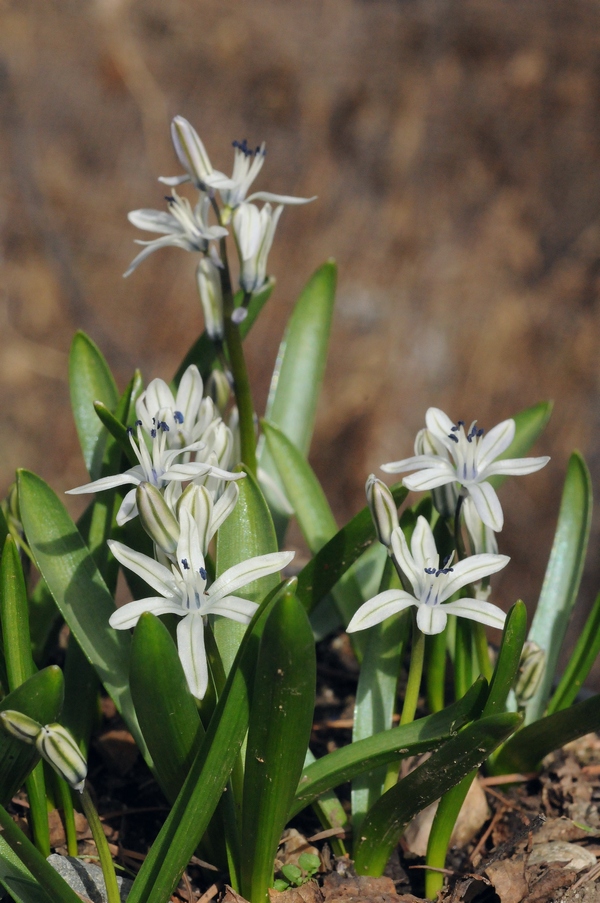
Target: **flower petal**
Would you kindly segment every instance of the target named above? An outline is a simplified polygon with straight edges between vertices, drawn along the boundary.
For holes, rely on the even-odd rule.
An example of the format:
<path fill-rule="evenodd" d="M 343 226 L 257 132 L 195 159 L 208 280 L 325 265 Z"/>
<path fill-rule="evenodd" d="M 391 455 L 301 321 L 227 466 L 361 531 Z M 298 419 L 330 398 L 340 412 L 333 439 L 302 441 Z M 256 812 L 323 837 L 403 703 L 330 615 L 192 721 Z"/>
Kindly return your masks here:
<path fill-rule="evenodd" d="M 419 515 L 411 540 L 411 546 L 412 558 L 419 569 L 429 566 L 438 566 L 439 556 L 431 528 L 425 517 Z"/>
<path fill-rule="evenodd" d="M 467 557 L 453 565 L 450 574 L 439 576 L 438 580 L 445 580 L 439 595 L 440 603 L 449 598 L 460 589 L 470 583 L 474 583 L 504 568 L 510 561 L 509 556 L 484 553 Z"/>
<path fill-rule="evenodd" d="M 427 468 L 437 467 L 439 463 L 439 458 L 435 455 L 416 455 L 406 459 L 381 465 L 381 470 L 388 473 L 399 473 L 411 470 L 421 470 Z"/>
<path fill-rule="evenodd" d="M 212 610 L 214 604 L 249 583 L 268 575 L 276 573 L 292 561 L 295 552 L 279 552 L 254 557 L 233 566 L 220 575 L 208 590 Z"/>
<path fill-rule="evenodd" d="M 117 609 L 111 616 L 109 620 L 109 625 L 116 629 L 127 629 L 135 626 L 140 616 L 144 613 L 148 612 L 157 616 L 167 614 L 184 615 L 185 611 L 181 606 L 174 603 L 161 597 L 151 597 L 134 601 L 126 604 Z"/>
<path fill-rule="evenodd" d="M 448 440 L 449 436 L 453 431 L 455 425 L 451 419 L 440 409 L 431 406 L 427 411 L 425 419 L 427 427 L 432 434 L 446 447 L 448 446 Z"/>
<path fill-rule="evenodd" d="M 362 605 L 353 616 L 346 629 L 349 633 L 368 628 L 413 605 L 417 605 L 416 599 L 408 593 L 401 590 L 392 589 L 380 593 Z"/>
<path fill-rule="evenodd" d="M 460 617 L 464 617 L 498 629 L 503 629 L 506 618 L 506 614 L 498 607 L 490 603 L 485 601 L 467 598 L 463 598 L 456 601 L 444 604 L 443 607 L 448 613 Z"/>
<path fill-rule="evenodd" d="M 197 613 L 192 613 L 183 618 L 177 626 L 177 643 L 179 656 L 188 684 L 191 693 L 200 700 L 204 697 L 208 684 L 208 668 L 204 642 L 204 625 L 202 616 Z"/>
<path fill-rule="evenodd" d="M 457 481 L 456 473 L 450 462 L 437 459 L 436 466 L 410 475 L 403 479 L 403 483 L 406 488 L 415 491 L 424 491 L 436 488 Z"/>
<path fill-rule="evenodd" d="M 550 456 L 535 457 L 511 459 L 506 459 L 494 462 L 489 465 L 481 475 L 485 480 L 490 476 L 499 474 L 504 475 L 526 475 L 538 471 L 550 461 Z"/>
<path fill-rule="evenodd" d="M 311 202 L 317 199 L 317 195 L 309 198 L 303 198 L 290 196 L 280 195 L 268 192 L 256 192 L 247 198 L 245 202 L 249 203 L 255 200 L 259 200 L 267 202 L 290 205 L 299 205 Z"/>
<path fill-rule="evenodd" d="M 118 526 L 122 526 L 129 521 L 136 517 L 138 513 L 136 492 L 138 487 L 136 486 L 125 494 L 116 516 L 116 522 Z"/>
<path fill-rule="evenodd" d="M 67 491 L 66 494 L 81 494 L 92 493 L 106 490 L 133 483 L 137 485 L 145 478 L 140 467 L 135 467 L 123 473 L 107 476 Z"/>
<path fill-rule="evenodd" d="M 490 483 L 484 481 L 477 483 L 470 483 L 467 488 L 470 495 L 474 503 L 481 520 L 495 532 L 501 532 L 503 525 L 503 512 L 497 495 Z"/>
<path fill-rule="evenodd" d="M 394 558 L 400 568 L 413 587 L 416 597 L 420 594 L 423 579 L 421 570 L 414 560 L 410 551 L 401 527 L 393 529 L 391 536 L 391 545 Z"/>
<path fill-rule="evenodd" d="M 417 625 L 421 632 L 427 635 L 433 635 L 441 633 L 445 629 L 447 622 L 447 614 L 444 610 L 447 606 L 421 604 L 418 606 L 417 617 Z"/>
<path fill-rule="evenodd" d="M 514 438 L 515 432 L 515 420 L 508 419 L 495 426 L 486 434 L 480 440 L 477 451 L 477 468 L 480 473 L 493 461 L 509 447 Z"/>
<path fill-rule="evenodd" d="M 257 603 L 233 595 L 229 595 L 217 601 L 214 605 L 210 604 L 208 609 L 203 608 L 203 614 L 209 613 L 225 617 L 243 624 L 248 624 L 252 618 L 258 607 Z"/>
<path fill-rule="evenodd" d="M 170 214 L 166 212 L 152 209 L 140 209 L 129 212 L 127 216 L 128 220 L 135 226 L 140 229 L 157 233 L 168 234 L 175 232 L 181 232 L 181 227 L 177 220 Z"/>
<path fill-rule="evenodd" d="M 185 371 L 178 386 L 175 404 L 175 409 L 181 412 L 184 417 L 184 423 L 189 420 L 195 420 L 200 408 L 202 402 L 203 388 L 203 381 L 197 366 L 192 363 Z"/>
<path fill-rule="evenodd" d="M 170 571 L 164 566 L 148 556 L 134 550 L 117 541 L 108 540 L 108 544 L 115 558 L 124 566 L 138 575 L 152 587 L 164 596 L 172 600 L 179 597 L 177 585 Z"/>

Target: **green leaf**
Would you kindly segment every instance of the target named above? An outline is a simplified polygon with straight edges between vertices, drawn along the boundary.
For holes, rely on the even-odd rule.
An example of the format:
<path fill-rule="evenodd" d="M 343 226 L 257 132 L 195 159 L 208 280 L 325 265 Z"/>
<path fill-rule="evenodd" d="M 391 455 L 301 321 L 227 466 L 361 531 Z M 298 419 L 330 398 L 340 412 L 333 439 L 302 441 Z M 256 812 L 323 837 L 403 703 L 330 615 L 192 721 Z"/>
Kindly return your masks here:
<path fill-rule="evenodd" d="M 543 758 L 551 752 L 586 734 L 600 730 L 600 695 L 596 695 L 589 699 L 547 716 L 523 728 L 505 744 L 494 763 L 494 773 L 529 773 L 537 770 Z"/>
<path fill-rule="evenodd" d="M 31 651 L 28 602 L 24 576 L 18 550 L 13 538 L 9 535 L 5 542 L 0 569 L 0 610 L 8 684 L 8 689 L 12 692 L 36 672 Z M 42 766 L 38 765 L 27 778 L 27 792 L 30 804 L 31 821 L 36 845 L 46 856 L 50 854 L 50 839 L 47 812 L 45 779 Z"/>
<path fill-rule="evenodd" d="M 6 842 L 0 834 L 0 884 L 9 894 L 14 903 L 53 903 L 52 899 L 48 896 L 42 885 L 38 883 Z"/>
<path fill-rule="evenodd" d="M 36 564 L 67 624 L 121 713 L 147 761 L 148 755 L 137 721 L 128 685 L 129 656 L 131 639 L 129 632 L 111 629 L 107 623 L 115 608 L 112 598 L 78 530 L 61 502 L 46 483 L 31 472 L 21 470 L 18 474 L 19 497 L 22 521 Z"/>
<path fill-rule="evenodd" d="M 143 613 L 134 630 L 131 652 L 130 677 L 131 692 L 140 726 L 152 758 L 159 783 L 168 800 L 174 802 L 183 784 L 204 733 L 196 705 L 188 687 L 175 644 L 167 628 L 151 613 Z"/>
<path fill-rule="evenodd" d="M 596 599 L 558 686 L 547 708 L 548 714 L 564 709 L 571 705 L 576 698 L 586 679 L 600 651 L 600 594 L 597 594 Z"/>
<path fill-rule="evenodd" d="M 518 672 L 522 650 L 525 640 L 527 628 L 527 611 L 523 601 L 517 601 L 511 608 L 508 613 L 503 632 L 501 645 L 490 685 L 490 689 L 483 714 L 487 716 L 504 712 L 509 691 L 513 688 Z"/>
<path fill-rule="evenodd" d="M 59 716 L 63 701 L 64 684 L 61 669 L 53 665 L 35 674 L 5 697 L 0 703 L 0 710 L 16 710 L 43 724 L 55 722 Z M 0 729 L 0 804 L 7 805 L 14 794 L 22 785 L 28 775 L 39 760 L 39 755 L 35 747 L 27 745 Z"/>
<path fill-rule="evenodd" d="M 591 523 L 592 503 L 591 479 L 586 464 L 579 453 L 574 452 L 569 461 L 553 545 L 540 596 L 528 637 L 544 650 L 546 658 L 544 675 L 536 692 L 528 703 L 526 709 L 526 723 L 531 723 L 541 717 L 547 704 L 557 667 L 561 647 L 577 595 L 582 574 Z"/>
<path fill-rule="evenodd" d="M 496 746 L 518 727 L 522 719 L 517 713 L 504 713 L 481 719 L 467 726 L 455 737 L 447 741 L 423 763 L 384 794 L 369 812 L 363 823 L 361 833 L 354 851 L 356 874 L 378 876 L 382 874 L 389 858 L 404 828 L 415 815 L 465 778 L 468 773 L 479 766 Z"/>
<path fill-rule="evenodd" d="M 174 377 L 174 383 L 178 385 L 186 369 L 193 364 L 197 366 L 203 379 L 206 380 L 218 359 L 217 349 L 214 343 L 204 331 L 187 352 Z M 252 296 L 246 318 L 239 324 L 240 336 L 245 339 L 263 307 L 270 296 L 275 286 L 274 278 L 270 278 L 263 287 Z M 243 299 L 243 292 L 237 292 L 234 299 L 234 306 L 239 306 Z"/>
<path fill-rule="evenodd" d="M 37 883 L 40 888 L 44 888 L 53 903 L 81 903 L 79 897 L 33 845 L 25 835 L 18 827 L 6 810 L 0 805 L 0 826 L 2 830 L 2 840 L 6 842 Z M 15 885 L 15 876 L 18 881 L 22 874 L 22 870 L 15 866 L 14 862 L 3 856 L 2 869 L 12 866 L 16 874 L 11 875 L 11 880 L 8 884 L 9 891 Z M 37 894 L 33 896 L 22 897 L 25 900 L 37 903 L 40 898 Z M 29 892 L 29 886 L 22 887 L 19 883 L 17 889 Z M 1 846 L 0 853 L 4 850 Z"/>
<path fill-rule="evenodd" d="M 85 464 L 92 480 L 99 478 L 106 439 L 106 434 L 94 411 L 93 403 L 101 400 L 111 411 L 116 406 L 119 396 L 113 376 L 101 352 L 92 340 L 81 330 L 75 334 L 71 347 L 69 359 L 69 381 L 73 414 Z"/>
<path fill-rule="evenodd" d="M 256 902 L 267 899 L 267 890 L 273 879 L 273 864 L 278 844 L 289 813 L 303 765 L 311 731 L 314 708 L 316 679 L 316 658 L 314 641 L 308 617 L 292 591 L 283 595 L 273 608 L 266 622 L 260 644 L 253 692 L 244 775 L 241 864 L 241 892 L 248 899 Z"/>
<path fill-rule="evenodd" d="M 481 677 L 468 691 L 463 698 L 439 712 L 408 724 L 396 727 L 338 749 L 324 756 L 305 768 L 299 783 L 290 817 L 295 815 L 325 792 L 347 781 L 364 772 L 404 757 L 437 748 L 468 722 L 480 714 L 487 695 L 487 682 Z"/>
<path fill-rule="evenodd" d="M 250 689 L 253 685 L 258 648 L 267 617 L 281 594 L 293 588 L 296 581 L 289 581 L 269 595 L 249 625 L 203 741 L 191 767 L 185 782 L 169 815 L 147 856 L 130 892 L 127 903 L 163 903 L 168 900 L 197 845 L 207 828 L 227 783 L 248 728 L 250 704 Z"/>
<path fill-rule="evenodd" d="M 335 297 L 337 268 L 333 261 L 328 261 L 315 272 L 302 292 L 295 306 L 280 346 L 271 382 L 265 417 L 279 428 L 305 457 L 308 453 L 313 431 L 318 399 L 324 376 Z M 265 443 L 261 440 L 258 451 L 258 461 L 260 469 L 282 489 L 278 470 Z M 267 489 L 267 496 L 274 514 L 279 540 L 283 541 L 288 515 L 282 508 L 276 496 Z"/>
<path fill-rule="evenodd" d="M 309 613 L 332 589 L 340 578 L 369 547 L 376 539 L 375 529 L 369 508 L 366 506 L 326 543 L 299 573 L 297 596 Z M 399 483 L 390 488 L 398 508 L 402 503 L 409 492 Z"/>
<path fill-rule="evenodd" d="M 95 402 L 93 407 L 98 418 L 115 440 L 131 466 L 139 465 L 139 462 L 132 447 L 129 437 L 128 429 L 101 401 Z"/>
<path fill-rule="evenodd" d="M 496 460 L 501 460 L 509 458 L 525 457 L 545 428 L 550 418 L 553 407 L 553 402 L 541 402 L 517 414 L 513 418 L 515 422 L 515 437 L 510 445 Z M 505 481 L 506 477 L 498 475 L 490 477 L 489 481 L 496 489 Z"/>
<path fill-rule="evenodd" d="M 219 529 L 217 537 L 216 570 L 217 577 L 233 566 L 252 557 L 277 552 L 277 542 L 271 515 L 258 483 L 248 469 L 242 468 L 246 474 L 245 478 L 238 482 L 239 498 L 235 508 Z M 226 674 L 228 674 L 247 627 L 226 617 L 214 616 L 213 631 Z M 259 603 L 281 582 L 275 573 L 257 580 L 240 589 L 238 596 Z"/>

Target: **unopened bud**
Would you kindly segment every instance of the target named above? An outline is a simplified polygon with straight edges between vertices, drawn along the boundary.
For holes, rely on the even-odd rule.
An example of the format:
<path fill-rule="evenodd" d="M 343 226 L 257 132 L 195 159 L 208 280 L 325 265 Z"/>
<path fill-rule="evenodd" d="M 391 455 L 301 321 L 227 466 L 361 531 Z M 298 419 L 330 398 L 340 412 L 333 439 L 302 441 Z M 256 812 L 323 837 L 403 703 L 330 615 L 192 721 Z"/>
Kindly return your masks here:
<path fill-rule="evenodd" d="M 536 643 L 528 640 L 524 645 L 521 657 L 515 690 L 515 694 L 520 707 L 532 698 L 536 692 L 544 675 L 546 658 L 545 651 Z"/>
<path fill-rule="evenodd" d="M 213 168 L 203 143 L 195 130 L 187 120 L 180 116 L 176 116 L 172 122 L 171 128 L 172 138 L 175 150 L 181 164 L 185 168 L 196 188 L 203 189 L 207 180 L 213 173 Z"/>
<path fill-rule="evenodd" d="M 397 507 L 394 501 L 392 494 L 386 484 L 371 474 L 368 478 L 366 484 L 366 494 L 367 500 L 375 526 L 379 541 L 389 549 L 391 542 L 392 531 L 399 526 Z"/>
<path fill-rule="evenodd" d="M 35 742 L 38 752 L 57 772 L 71 787 L 82 793 L 87 773 L 87 765 L 72 735 L 61 725 L 54 723 L 42 727 Z"/>
<path fill-rule="evenodd" d="M 220 413 L 223 414 L 229 402 L 231 395 L 231 385 L 223 370 L 213 369 L 207 382 L 207 394 L 213 401 Z"/>
<path fill-rule="evenodd" d="M 218 269 L 209 258 L 205 257 L 199 263 L 196 270 L 197 286 L 203 310 L 206 332 L 213 341 L 221 341 L 224 335 L 223 300 L 220 274 Z"/>
<path fill-rule="evenodd" d="M 20 712 L 13 710 L 0 711 L 0 720 L 4 729 L 10 734 L 20 740 L 31 745 L 35 744 L 38 735 L 42 728 L 41 724 Z"/>
<path fill-rule="evenodd" d="M 155 543 L 167 554 L 171 554 L 176 551 L 180 530 L 178 522 L 159 490 L 149 482 L 142 482 L 136 489 L 136 501 L 142 526 Z"/>

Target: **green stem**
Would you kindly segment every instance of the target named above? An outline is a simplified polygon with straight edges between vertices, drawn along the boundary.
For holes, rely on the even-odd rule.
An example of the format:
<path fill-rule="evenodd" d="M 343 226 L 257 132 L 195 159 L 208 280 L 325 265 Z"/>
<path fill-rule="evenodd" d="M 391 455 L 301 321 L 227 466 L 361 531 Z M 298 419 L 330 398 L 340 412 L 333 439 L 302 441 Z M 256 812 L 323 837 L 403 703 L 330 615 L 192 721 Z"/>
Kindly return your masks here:
<path fill-rule="evenodd" d="M 427 699 L 429 712 L 434 713 L 442 710 L 445 705 L 445 692 L 447 641 L 445 630 L 440 633 L 429 636 L 426 642 Z"/>
<path fill-rule="evenodd" d="M 84 788 L 81 794 L 82 807 L 90 828 L 97 849 L 105 883 L 108 903 L 121 903 L 113 861 L 99 816 L 94 806 L 88 791 Z"/>
<path fill-rule="evenodd" d="M 442 797 L 435 815 L 428 842 L 426 857 L 426 867 L 444 869 L 449 843 L 459 813 L 476 773 L 472 771 L 465 778 Z M 425 878 L 425 896 L 429 899 L 436 899 L 443 885 L 444 875 L 440 872 L 426 871 Z"/>
<path fill-rule="evenodd" d="M 221 255 L 223 267 L 220 271 L 223 299 L 224 327 L 225 339 L 234 385 L 234 391 L 238 410 L 241 451 L 242 460 L 251 472 L 256 476 L 257 468 L 255 428 L 254 423 L 254 407 L 239 327 L 232 319 L 234 300 L 224 238 L 221 242 Z"/>
<path fill-rule="evenodd" d="M 67 851 L 69 856 L 75 857 L 79 856 L 76 826 L 75 825 L 74 810 L 70 787 L 63 779 L 56 775 L 56 785 L 60 799 L 60 805 L 63 811 L 63 821 L 67 843 Z"/>
<path fill-rule="evenodd" d="M 485 677 L 488 683 L 491 681 L 493 670 L 490 660 L 488 641 L 484 625 L 478 622 L 472 622 L 473 634 L 480 673 Z"/>
<path fill-rule="evenodd" d="M 414 719 L 418 703 L 419 692 L 420 688 L 423 670 L 425 650 L 425 636 L 418 628 L 416 622 L 416 615 L 413 618 L 413 629 L 411 655 L 408 678 L 402 712 L 400 720 L 400 725 L 411 723 Z"/>
<path fill-rule="evenodd" d="M 463 697 L 471 685 L 471 676 L 472 672 L 471 661 L 472 657 L 471 652 L 472 648 L 471 637 L 471 622 L 458 617 L 456 627 L 455 651 L 454 666 L 454 676 L 455 698 L 457 700 Z"/>
<path fill-rule="evenodd" d="M 460 518 L 462 507 L 465 497 L 462 492 L 458 494 L 454 518 L 454 537 L 456 553 L 456 561 L 458 562 L 466 557 L 466 552 L 464 544 L 460 520 Z"/>

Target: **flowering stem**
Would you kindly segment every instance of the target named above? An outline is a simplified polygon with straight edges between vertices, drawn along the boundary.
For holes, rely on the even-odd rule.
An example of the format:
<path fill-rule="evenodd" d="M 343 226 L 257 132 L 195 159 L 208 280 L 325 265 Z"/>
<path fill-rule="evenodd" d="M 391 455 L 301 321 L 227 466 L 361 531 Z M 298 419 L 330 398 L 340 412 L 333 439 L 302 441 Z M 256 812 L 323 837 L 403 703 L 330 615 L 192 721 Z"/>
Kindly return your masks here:
<path fill-rule="evenodd" d="M 446 671 L 446 630 L 440 633 L 429 636 L 427 640 L 427 673 L 426 677 L 428 706 L 431 713 L 441 711 L 445 705 L 444 695 Z"/>
<path fill-rule="evenodd" d="M 234 306 L 233 294 L 225 244 L 225 240 L 221 240 L 221 258 L 224 265 L 220 271 L 223 299 L 224 326 L 225 338 L 234 385 L 234 390 L 238 409 L 241 450 L 242 460 L 255 476 L 257 471 L 256 446 L 254 423 L 254 410 L 249 379 L 238 325 L 233 322 L 232 317 Z"/>
<path fill-rule="evenodd" d="M 423 670 L 425 647 L 425 636 L 417 626 L 416 621 L 416 616 L 413 621 L 412 647 L 408 678 L 402 712 L 400 720 L 401 725 L 407 724 L 413 721 L 416 712 Z"/>
<path fill-rule="evenodd" d="M 81 801 L 83 810 L 91 830 L 93 838 L 97 848 L 105 883 L 108 903 L 120 903 L 120 893 L 117 883 L 113 860 L 108 845 L 100 819 L 91 799 L 89 792 L 84 788 L 81 794 Z"/>

